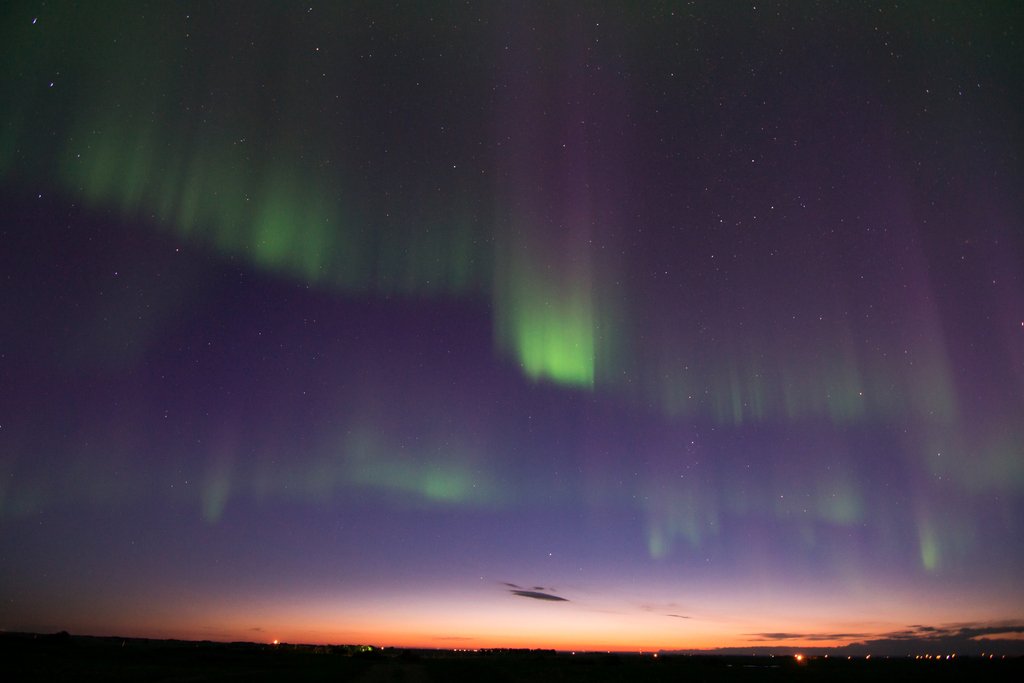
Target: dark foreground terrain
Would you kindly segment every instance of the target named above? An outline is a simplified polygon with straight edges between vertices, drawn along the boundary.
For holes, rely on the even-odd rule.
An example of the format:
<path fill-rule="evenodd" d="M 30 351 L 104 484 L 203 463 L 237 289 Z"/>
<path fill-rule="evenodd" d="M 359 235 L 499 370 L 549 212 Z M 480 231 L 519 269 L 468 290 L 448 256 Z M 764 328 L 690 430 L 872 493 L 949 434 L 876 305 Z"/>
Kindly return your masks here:
<path fill-rule="evenodd" d="M 649 655 L 570 654 L 539 651 L 460 652 L 388 649 L 368 652 L 352 646 L 265 645 L 249 643 L 219 643 L 4 633 L 0 635 L 0 678 L 6 681 L 328 681 L 380 682 L 553 681 L 599 683 L 606 681 L 843 681 L 847 680 L 952 681 L 1024 681 L 1024 659 L 988 660 L 965 658 L 947 661 L 918 661 L 911 659 L 887 659 L 857 660 L 814 658 L 799 663 L 792 657 Z"/>

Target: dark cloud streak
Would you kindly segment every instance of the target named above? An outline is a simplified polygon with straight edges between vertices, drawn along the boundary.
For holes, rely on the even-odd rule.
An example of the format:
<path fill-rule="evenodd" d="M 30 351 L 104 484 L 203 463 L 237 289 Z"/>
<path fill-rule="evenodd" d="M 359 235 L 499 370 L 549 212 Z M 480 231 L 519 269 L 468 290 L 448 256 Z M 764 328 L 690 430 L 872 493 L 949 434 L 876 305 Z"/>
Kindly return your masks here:
<path fill-rule="evenodd" d="M 822 642 L 827 641 L 851 641 L 846 645 L 836 648 L 822 648 L 822 651 L 847 652 L 854 654 L 868 654 L 872 653 L 898 655 L 934 652 L 957 652 L 963 654 L 977 654 L 984 651 L 996 651 L 1020 655 L 1024 653 L 1024 623 L 996 623 L 992 624 L 958 624 L 946 626 L 911 625 L 904 629 L 896 630 L 873 637 L 863 633 L 810 633 L 768 632 L 746 634 L 759 643 L 776 643 L 788 650 L 795 648 L 784 641 Z M 752 649 L 760 651 L 769 646 L 755 644 Z M 731 651 L 741 649 L 727 648 Z"/>
<path fill-rule="evenodd" d="M 510 590 L 509 592 L 516 596 L 545 601 L 555 601 L 553 602 L 563 601 L 568 602 L 568 599 L 548 593 L 530 590 Z"/>

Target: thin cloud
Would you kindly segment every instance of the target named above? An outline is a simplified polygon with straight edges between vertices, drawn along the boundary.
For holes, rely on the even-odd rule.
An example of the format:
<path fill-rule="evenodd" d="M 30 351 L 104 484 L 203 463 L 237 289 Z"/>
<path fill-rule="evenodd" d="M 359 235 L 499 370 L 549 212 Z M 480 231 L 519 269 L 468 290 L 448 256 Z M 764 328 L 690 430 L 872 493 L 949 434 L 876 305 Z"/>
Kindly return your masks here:
<path fill-rule="evenodd" d="M 746 634 L 756 642 L 775 643 L 788 649 L 787 641 L 819 642 L 832 641 L 847 641 L 838 652 L 904 654 L 934 650 L 968 653 L 975 653 L 996 647 L 1009 653 L 1024 653 L 1024 623 L 1014 622 L 1000 622 L 985 624 L 955 624 L 940 626 L 915 624 L 902 629 L 876 634 L 854 633 L 811 633 L 767 632 Z M 758 649 L 763 649 L 764 645 L 754 645 Z M 732 650 L 728 648 L 719 651 Z"/>
<path fill-rule="evenodd" d="M 553 594 L 531 590 L 522 590 L 515 589 L 508 591 L 512 594 L 521 597 L 545 601 L 568 601 L 568 599 Z"/>
<path fill-rule="evenodd" d="M 1024 624 L 1011 622 L 984 625 L 974 624 L 958 624 L 940 627 L 921 625 L 910 625 L 908 629 L 881 634 L 877 639 L 881 639 L 897 641 L 904 640 L 925 640 L 974 639 L 997 635 L 1006 637 L 1020 634 L 1024 634 Z"/>
<path fill-rule="evenodd" d="M 780 632 L 771 632 L 767 633 L 760 633 L 744 634 L 762 640 L 773 640 L 771 641 L 800 639 L 808 637 L 804 634 Z"/>
<path fill-rule="evenodd" d="M 768 632 L 766 633 L 759 633 L 745 634 L 759 640 L 775 642 L 789 640 L 820 641 L 845 640 L 867 638 L 869 634 L 857 633 L 799 633 L 777 632 Z"/>
<path fill-rule="evenodd" d="M 682 619 L 691 619 L 692 617 L 684 615 L 674 614 L 666 614 L 665 616 Z"/>

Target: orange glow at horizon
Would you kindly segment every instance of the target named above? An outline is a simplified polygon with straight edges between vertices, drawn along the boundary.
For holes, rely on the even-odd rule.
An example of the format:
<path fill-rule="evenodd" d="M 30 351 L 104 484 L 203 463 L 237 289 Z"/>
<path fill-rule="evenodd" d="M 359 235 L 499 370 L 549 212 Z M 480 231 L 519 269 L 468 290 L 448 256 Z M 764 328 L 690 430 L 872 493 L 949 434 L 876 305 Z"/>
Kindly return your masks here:
<path fill-rule="evenodd" d="M 737 647 L 843 647 L 849 640 L 795 639 L 769 642 L 752 634 L 769 630 L 776 623 L 718 623 L 701 620 L 682 621 L 652 614 L 631 614 L 555 613 L 559 605 L 524 605 L 501 614 L 474 614 L 460 609 L 431 615 L 417 611 L 403 615 L 388 613 L 372 616 L 363 613 L 356 619 L 325 618 L 325 614 L 299 610 L 263 612 L 261 622 L 268 625 L 255 631 L 252 615 L 240 612 L 209 613 L 182 620 L 154 618 L 147 623 L 113 624 L 101 631 L 84 624 L 72 630 L 80 633 L 215 641 L 260 641 L 267 630 L 274 632 L 273 644 L 367 644 L 380 647 L 455 649 L 505 648 L 629 652 Z M 833 628 L 833 624 L 785 622 L 795 631 L 811 633 Z M 888 629 L 878 628 L 879 637 Z"/>
<path fill-rule="evenodd" d="M 900 603 L 856 595 L 840 605 L 804 588 L 799 598 L 784 591 L 707 592 L 686 602 L 658 603 L 657 597 L 672 594 L 669 588 L 651 584 L 628 594 L 588 585 L 562 591 L 567 597 L 565 602 L 550 602 L 511 595 L 498 584 L 485 582 L 468 588 L 443 586 L 427 591 L 323 590 L 305 589 L 301 594 L 265 596 L 261 599 L 226 598 L 186 599 L 179 595 L 154 596 L 142 611 L 134 601 L 89 609 L 84 603 L 76 618 L 63 614 L 56 629 L 80 634 L 196 640 L 365 645 L 392 647 L 453 649 L 510 648 L 626 652 L 730 648 L 837 648 L 897 631 L 913 623 L 954 623 L 965 614 L 940 605 L 916 602 L 917 594 L 907 589 Z M 980 604 L 966 617 L 991 620 L 1011 618 L 989 605 Z M 846 638 L 824 638 L 824 634 L 857 634 Z"/>

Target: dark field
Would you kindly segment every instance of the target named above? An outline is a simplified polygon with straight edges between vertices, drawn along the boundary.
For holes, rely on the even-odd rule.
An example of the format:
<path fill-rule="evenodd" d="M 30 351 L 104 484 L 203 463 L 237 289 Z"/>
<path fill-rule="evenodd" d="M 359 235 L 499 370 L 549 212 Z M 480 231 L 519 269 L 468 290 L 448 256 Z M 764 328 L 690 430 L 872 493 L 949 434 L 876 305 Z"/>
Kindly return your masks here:
<path fill-rule="evenodd" d="M 839 681 L 852 680 L 949 681 L 1024 681 L 1024 659 L 990 660 L 963 658 L 952 661 L 919 661 L 904 659 L 855 660 L 814 658 L 800 664 L 791 657 L 764 657 L 663 655 L 657 658 L 651 656 L 594 654 L 574 655 L 541 651 L 516 651 L 477 653 L 390 649 L 365 653 L 348 646 L 267 645 L 247 643 L 220 643 L 0 633 L 0 655 L 3 665 L 0 675 L 5 681 L 310 681 L 421 682 L 440 681 L 586 681 Z"/>

